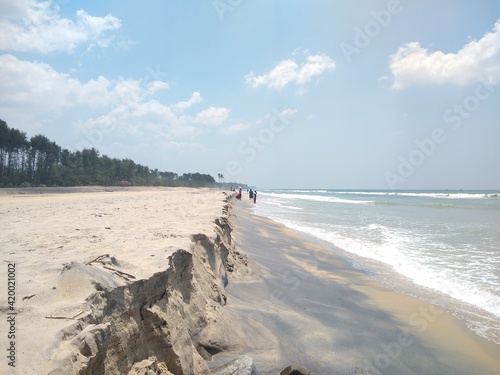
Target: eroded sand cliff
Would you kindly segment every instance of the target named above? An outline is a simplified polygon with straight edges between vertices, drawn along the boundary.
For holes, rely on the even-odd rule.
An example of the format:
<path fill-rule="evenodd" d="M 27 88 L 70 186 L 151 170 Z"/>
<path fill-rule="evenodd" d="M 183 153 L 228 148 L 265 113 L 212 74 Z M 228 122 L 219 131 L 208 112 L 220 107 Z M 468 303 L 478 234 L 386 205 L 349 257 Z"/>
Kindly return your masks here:
<path fill-rule="evenodd" d="M 227 333 L 232 331 L 232 324 L 220 310 L 226 303 L 227 268 L 232 271 L 245 266 L 242 256 L 235 253 L 232 247 L 229 196 L 220 191 L 187 189 L 159 189 L 151 191 L 139 190 L 95 192 L 90 191 L 52 196 L 49 203 L 46 195 L 40 193 L 3 196 L 2 217 L 7 231 L 3 233 L 4 242 L 8 247 L 10 261 L 18 264 L 19 296 L 19 339 L 17 364 L 25 373 L 76 374 L 134 374 L 149 371 L 159 374 L 211 374 L 206 362 L 213 354 L 239 345 L 241 337 Z M 73 220 L 66 217 L 68 210 L 74 214 Z"/>

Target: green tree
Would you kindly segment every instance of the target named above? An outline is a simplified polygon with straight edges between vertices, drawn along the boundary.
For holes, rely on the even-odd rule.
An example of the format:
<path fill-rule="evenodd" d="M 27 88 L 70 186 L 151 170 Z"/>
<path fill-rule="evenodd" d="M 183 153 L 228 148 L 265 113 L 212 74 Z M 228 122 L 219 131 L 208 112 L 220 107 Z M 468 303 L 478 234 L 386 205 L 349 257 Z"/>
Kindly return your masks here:
<path fill-rule="evenodd" d="M 30 147 L 29 168 L 32 175 L 31 181 L 36 185 L 44 184 L 47 185 L 51 185 L 55 183 L 56 177 L 53 171 L 59 161 L 61 149 L 55 142 L 51 142 L 46 136 L 40 135 L 36 135 L 30 139 Z"/>
<path fill-rule="evenodd" d="M 94 148 L 90 149 L 83 149 L 81 153 L 83 172 L 83 181 L 84 185 L 90 185 L 97 184 L 98 179 L 99 157 L 99 152 Z"/>
<path fill-rule="evenodd" d="M 99 154 L 99 151 L 94 148 L 74 151 L 63 149 L 43 135 L 35 135 L 28 141 L 25 133 L 9 127 L 5 121 L 0 120 L 0 186 L 20 186 L 24 184 L 59 186 L 71 186 L 97 184 L 104 185 L 124 184 L 176 186 L 213 186 L 216 180 L 210 175 L 197 173 L 185 173 L 180 176 L 173 172 L 160 171 L 136 163 L 130 159 L 118 159 Z M 217 176 L 222 183 L 224 176 L 219 173 Z"/>
<path fill-rule="evenodd" d="M 20 184 L 25 177 L 25 154 L 29 146 L 25 133 L 11 127 L 8 132 L 5 151 L 6 153 L 6 170 L 7 170 L 5 182 L 14 185 Z"/>

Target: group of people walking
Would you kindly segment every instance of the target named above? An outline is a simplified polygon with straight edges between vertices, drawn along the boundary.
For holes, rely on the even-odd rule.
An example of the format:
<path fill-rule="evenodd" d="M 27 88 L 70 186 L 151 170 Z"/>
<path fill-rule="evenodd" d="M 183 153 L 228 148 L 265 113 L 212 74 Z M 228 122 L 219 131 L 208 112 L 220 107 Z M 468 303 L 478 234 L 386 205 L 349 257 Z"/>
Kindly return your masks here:
<path fill-rule="evenodd" d="M 247 190 L 249 193 L 249 199 L 252 200 L 253 198 L 253 202 L 256 203 L 257 193 L 257 191 L 252 189 L 247 189 Z M 236 195 L 236 198 L 241 200 L 242 194 L 242 188 L 239 188 L 239 189 Z M 232 188 L 231 189 L 232 191 Z"/>

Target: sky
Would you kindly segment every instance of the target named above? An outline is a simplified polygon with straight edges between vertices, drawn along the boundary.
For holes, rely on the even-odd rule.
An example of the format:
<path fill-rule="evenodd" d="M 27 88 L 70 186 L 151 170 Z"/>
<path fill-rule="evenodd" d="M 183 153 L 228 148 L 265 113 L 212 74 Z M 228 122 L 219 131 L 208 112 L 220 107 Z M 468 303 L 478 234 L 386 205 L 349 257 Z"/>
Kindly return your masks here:
<path fill-rule="evenodd" d="M 0 119 L 32 136 L 42 133 L 62 147 L 75 151 L 93 147 L 106 156 L 130 159 L 154 169 L 178 173 L 199 172 L 263 188 L 424 189 L 500 189 L 500 0 L 352 0 L 155 0 L 139 2 L 127 0 L 75 1 L 0 0 Z"/>

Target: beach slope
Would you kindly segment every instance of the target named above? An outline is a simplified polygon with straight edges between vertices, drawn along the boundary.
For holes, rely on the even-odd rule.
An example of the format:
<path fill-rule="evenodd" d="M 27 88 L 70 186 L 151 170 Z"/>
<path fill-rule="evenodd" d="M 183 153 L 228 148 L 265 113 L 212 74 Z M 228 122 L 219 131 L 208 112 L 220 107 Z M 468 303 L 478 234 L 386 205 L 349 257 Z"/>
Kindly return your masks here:
<path fill-rule="evenodd" d="M 246 354 L 252 356 L 262 374 L 275 374 L 288 365 L 295 364 L 320 374 L 494 374 L 500 373 L 499 346 L 471 333 L 457 319 L 432 304 L 388 289 L 340 257 L 333 247 L 308 238 L 273 221 L 250 213 L 251 202 L 235 202 L 233 213 L 237 216 L 234 234 L 236 248 L 251 259 L 252 275 L 240 280 L 230 278 L 227 288 L 228 303 L 225 309 L 247 329 L 243 333 L 247 338 Z M 267 345 L 261 344 L 263 337 Z"/>

